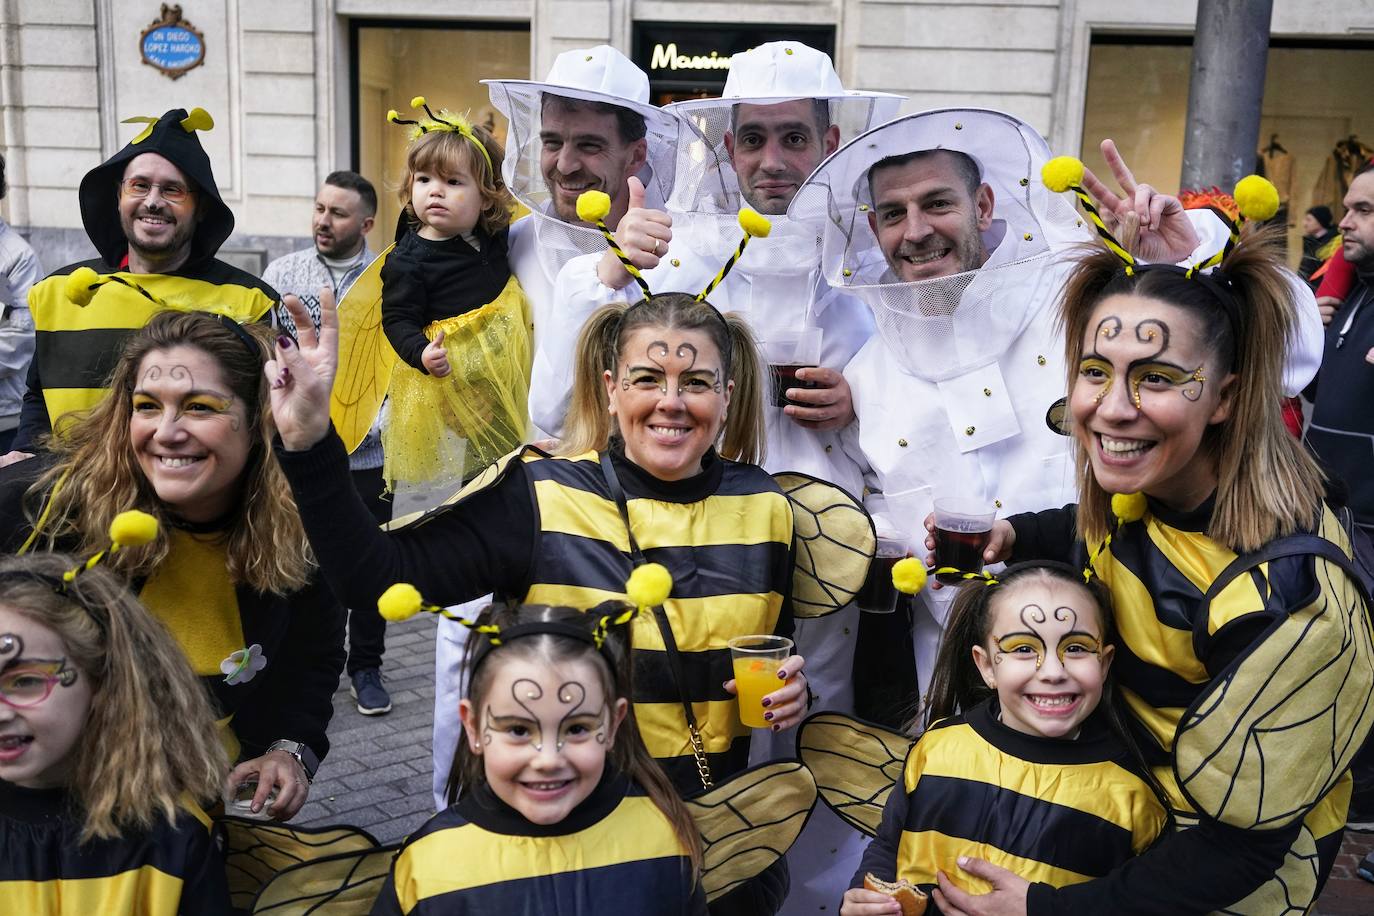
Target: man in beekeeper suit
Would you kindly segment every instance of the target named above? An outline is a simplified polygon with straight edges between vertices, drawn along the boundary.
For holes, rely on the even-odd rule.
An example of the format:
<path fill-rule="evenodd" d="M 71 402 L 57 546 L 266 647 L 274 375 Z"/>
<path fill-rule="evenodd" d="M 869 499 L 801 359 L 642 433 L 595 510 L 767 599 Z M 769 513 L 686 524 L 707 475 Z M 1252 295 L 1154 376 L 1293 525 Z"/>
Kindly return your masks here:
<path fill-rule="evenodd" d="M 539 367 L 547 358 L 549 343 L 562 343 L 554 334 L 554 281 L 565 262 L 583 253 L 606 249 L 601 232 L 576 218 L 576 198 L 587 189 L 605 191 L 613 202 L 606 222 L 614 227 L 629 207 L 627 179 L 633 176 L 648 198 L 661 204 L 671 192 L 680 121 L 649 103 L 648 76 L 615 48 L 601 45 L 560 53 L 544 81 L 486 79 L 492 103 L 509 121 L 502 172 L 508 189 L 531 212 L 510 226 L 509 264 L 531 303 L 534 334 L 533 366 Z M 465 689 L 459 673 L 468 630 L 455 622 L 441 618 L 436 646 L 436 680 L 433 749 L 433 790 L 437 809 L 447 808 L 446 787 L 460 727 L 455 712 Z M 468 618 L 491 601 L 488 597 L 463 605 Z"/>
<path fill-rule="evenodd" d="M 788 219 L 786 209 L 810 172 L 843 141 L 894 115 L 902 97 L 845 89 L 828 55 L 795 41 L 772 42 L 733 56 L 722 98 L 684 101 L 666 107 L 692 128 L 682 133 L 673 192 L 665 208 L 654 208 L 632 180 L 630 205 L 614 236 L 654 292 L 701 292 L 742 234 L 736 217 L 743 206 L 767 215 L 773 226 L 768 237 L 752 239 L 745 255 L 707 299 L 723 312 L 738 312 L 750 321 L 768 363 L 789 362 L 783 350 L 805 329 L 820 329 L 820 357 L 796 375 L 808 387 L 788 389 L 791 405 L 775 406 L 771 391 L 765 393 L 767 451 L 764 466 L 771 472 L 800 471 L 861 495 L 864 476 L 841 441 L 854 433 L 848 387 L 840 370 L 873 333 L 873 322 L 862 302 L 828 286 L 819 271 L 821 224 Z M 573 377 L 574 340 L 583 322 L 596 308 L 612 300 L 636 301 L 642 293 L 617 258 L 604 253 L 571 259 L 559 274 L 555 296 L 563 342 L 546 346 L 550 361 L 534 365 L 530 403 L 535 424 L 555 434 L 562 424 Z M 817 810 L 789 856 L 792 886 L 782 913 L 833 912 L 862 851 L 861 839 L 827 810 Z M 807 658 L 807 675 L 817 708 L 852 710 L 851 672 L 858 614 L 853 604 L 823 618 L 796 620 L 797 652 Z M 768 739 L 757 733 L 754 759 L 795 755 L 793 734 Z"/>
<path fill-rule="evenodd" d="M 822 165 L 793 201 L 792 217 L 825 221 L 824 272 L 829 283 L 863 299 L 873 312 L 878 331 L 845 368 L 853 399 L 861 457 L 870 466 L 868 504 L 878 526 L 900 531 L 915 556 L 927 556 L 925 522 L 937 497 L 978 499 L 1000 516 L 1064 505 L 1077 499 L 1071 450 L 1058 406 L 1066 391 L 1065 349 L 1055 326 L 1055 305 L 1073 264 L 1072 247 L 1093 241 L 1089 223 L 1077 214 L 1067 195 L 1052 194 L 1041 184 L 1041 166 L 1050 158 L 1046 143 L 1034 129 L 1010 115 L 988 110 L 950 109 L 907 115 L 857 138 Z M 1110 227 L 1125 222 L 1138 256 L 1147 261 L 1193 263 L 1224 245 L 1226 227 L 1209 211 L 1185 211 L 1177 199 L 1136 181 L 1109 141 L 1102 148 L 1121 188 L 1120 197 L 1089 172 L 1084 180 Z M 914 597 L 915 652 L 922 695 L 928 684 L 953 588 L 931 588 Z M 1317 367 L 1320 324 L 1294 345 L 1286 385 L 1299 391 Z M 1315 302 L 1304 313 L 1304 330 L 1316 316 Z"/>

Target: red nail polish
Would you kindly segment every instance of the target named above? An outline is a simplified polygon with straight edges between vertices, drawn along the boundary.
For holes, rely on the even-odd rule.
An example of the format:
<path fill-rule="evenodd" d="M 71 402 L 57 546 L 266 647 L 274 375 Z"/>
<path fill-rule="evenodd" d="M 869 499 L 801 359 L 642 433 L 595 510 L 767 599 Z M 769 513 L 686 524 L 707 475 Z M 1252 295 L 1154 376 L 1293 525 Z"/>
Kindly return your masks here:
<path fill-rule="evenodd" d="M 775 714 L 770 711 L 765 713 L 763 717 L 767 720 L 771 721 L 774 715 Z"/>
<path fill-rule="evenodd" d="M 775 723 L 771 726 L 772 730 L 772 731 L 776 732 L 780 730 L 780 725 Z"/>
<path fill-rule="evenodd" d="M 762 705 L 766 707 L 771 706 L 771 698 L 767 697 L 762 698 Z"/>
<path fill-rule="evenodd" d="M 277 337 L 277 344 L 282 349 L 289 349 L 294 343 L 290 336 L 282 334 Z"/>

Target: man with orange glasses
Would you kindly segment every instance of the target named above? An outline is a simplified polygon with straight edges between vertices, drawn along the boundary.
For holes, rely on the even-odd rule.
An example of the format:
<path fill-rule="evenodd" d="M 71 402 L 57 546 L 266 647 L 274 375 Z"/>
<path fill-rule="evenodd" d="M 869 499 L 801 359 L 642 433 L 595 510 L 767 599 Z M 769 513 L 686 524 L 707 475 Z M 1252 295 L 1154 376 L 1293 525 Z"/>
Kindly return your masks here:
<path fill-rule="evenodd" d="M 123 340 L 164 307 L 213 310 L 241 322 L 259 320 L 279 297 L 273 289 L 254 276 L 214 257 L 233 230 L 235 217 L 219 195 L 209 159 L 196 134 L 213 128 L 213 119 L 199 107 L 190 113 L 176 108 L 157 118 L 130 119 L 146 125 L 131 142 L 82 178 L 79 197 L 84 229 L 100 256 L 61 268 L 32 287 L 28 298 L 36 330 L 36 347 L 13 450 L 0 459 L 2 465 L 30 456 L 61 415 L 95 405 L 105 393 L 105 381 L 121 353 Z M 83 298 L 92 290 L 75 290 L 70 276 L 82 266 L 116 279 L 96 287 L 85 305 L 72 299 L 73 291 Z"/>

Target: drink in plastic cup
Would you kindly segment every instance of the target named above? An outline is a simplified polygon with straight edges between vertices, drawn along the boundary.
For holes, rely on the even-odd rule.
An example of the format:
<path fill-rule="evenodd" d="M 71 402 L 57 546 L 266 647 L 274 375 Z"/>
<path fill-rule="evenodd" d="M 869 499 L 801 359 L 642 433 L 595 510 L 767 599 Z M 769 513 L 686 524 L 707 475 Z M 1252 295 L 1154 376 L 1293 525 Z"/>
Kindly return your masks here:
<path fill-rule="evenodd" d="M 870 566 L 869 573 L 856 599 L 857 604 L 862 612 L 878 614 L 890 614 L 896 610 L 897 593 L 892 581 L 892 569 L 897 561 L 908 556 L 907 545 L 896 535 L 879 534 L 876 554 Z"/>
<path fill-rule="evenodd" d="M 945 497 L 934 500 L 935 545 L 934 562 L 936 568 L 951 567 L 963 572 L 975 573 L 983 570 L 983 553 L 990 541 L 991 528 L 996 516 L 995 507 L 976 499 L 957 497 Z M 964 582 L 961 575 L 946 573 L 935 576 L 939 582 L 949 585 L 958 585 Z"/>
<path fill-rule="evenodd" d="M 276 791 L 270 792 L 261 810 L 255 814 L 251 808 L 252 802 L 258 787 L 258 778 L 252 777 L 237 785 L 232 796 L 227 801 L 225 808 L 227 814 L 245 818 L 266 820 L 271 818 L 271 809 L 276 800 Z"/>
<path fill-rule="evenodd" d="M 786 398 L 786 391 L 790 388 L 815 388 L 817 383 L 798 380 L 796 376 L 798 369 L 819 366 L 821 353 L 822 328 L 812 327 L 790 332 L 778 333 L 760 345 L 768 361 L 772 383 L 773 405 L 781 407 L 796 403 Z"/>
<path fill-rule="evenodd" d="M 785 683 L 776 676 L 783 663 L 793 653 L 793 641 L 785 637 L 766 635 L 750 635 L 732 638 L 728 643 L 731 653 L 741 720 L 747 727 L 764 728 L 771 724 L 764 718 L 765 708 L 761 703 L 765 696 L 781 688 Z"/>

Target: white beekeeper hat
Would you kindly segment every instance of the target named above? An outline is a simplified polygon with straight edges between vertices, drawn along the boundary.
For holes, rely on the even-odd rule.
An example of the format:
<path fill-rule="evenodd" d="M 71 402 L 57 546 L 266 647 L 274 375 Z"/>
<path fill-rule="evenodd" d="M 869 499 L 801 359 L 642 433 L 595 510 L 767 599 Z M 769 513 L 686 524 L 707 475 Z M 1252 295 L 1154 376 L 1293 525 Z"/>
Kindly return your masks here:
<path fill-rule="evenodd" d="M 717 176 L 699 164 L 715 159 L 724 164 L 730 160 L 724 146 L 724 134 L 731 129 L 731 116 L 737 104 L 767 105 L 802 99 L 828 102 L 830 123 L 839 127 L 841 143 L 895 116 L 904 96 L 889 93 L 845 89 L 829 56 L 798 41 L 770 42 L 734 55 L 723 92 L 720 98 L 683 100 L 664 107 L 690 123 L 703 137 L 713 157 L 691 148 L 693 138 L 684 132 L 683 138 L 688 144 L 678 161 L 679 180 L 672 203 L 684 211 L 738 209 L 738 189 L 733 174 Z"/>

